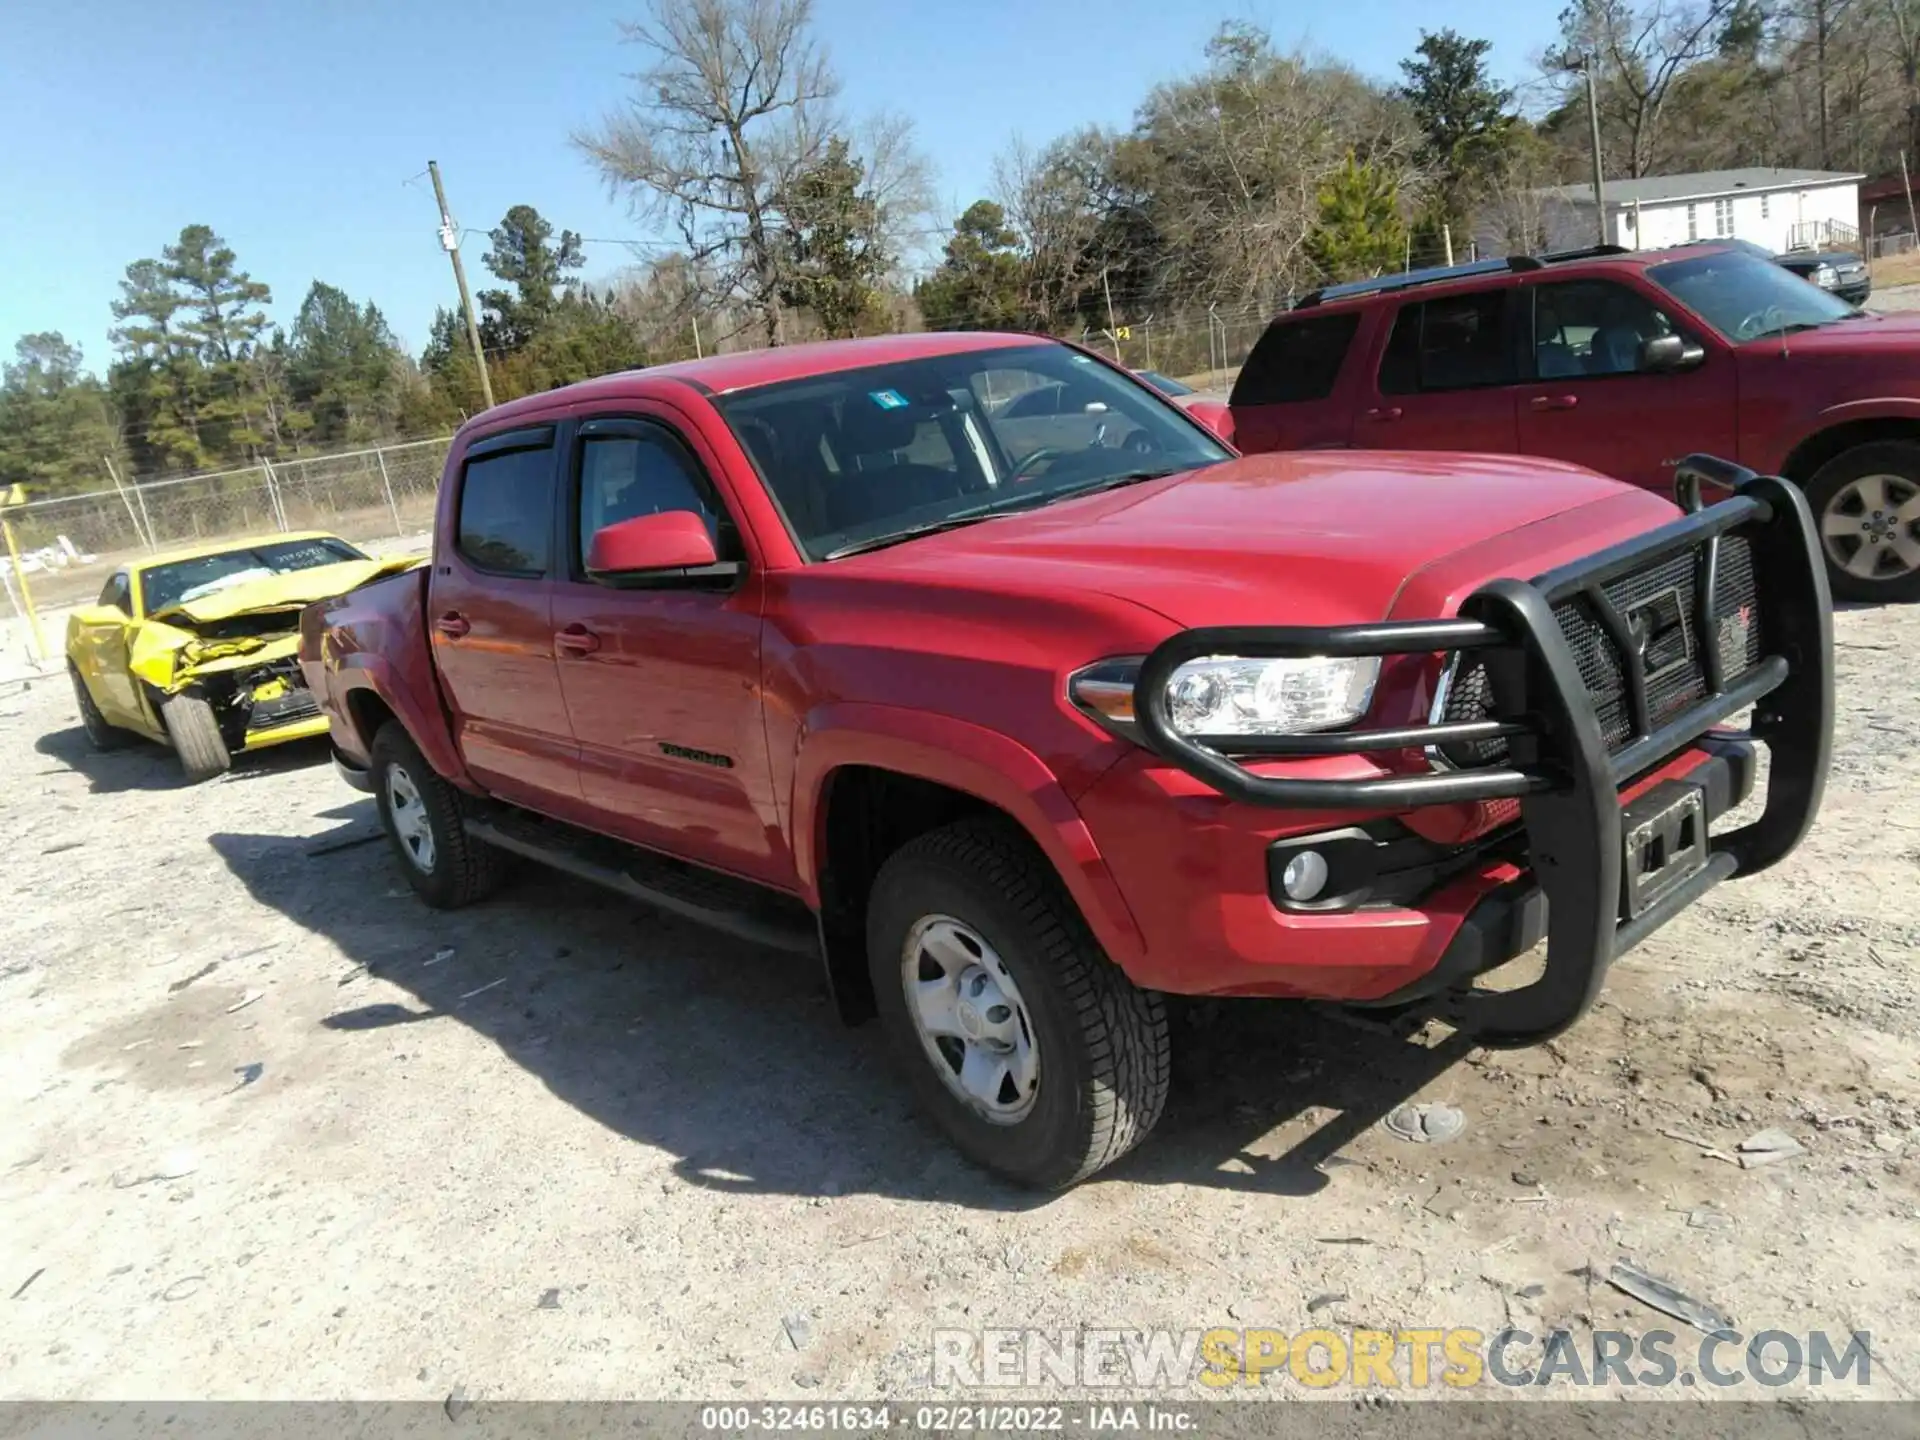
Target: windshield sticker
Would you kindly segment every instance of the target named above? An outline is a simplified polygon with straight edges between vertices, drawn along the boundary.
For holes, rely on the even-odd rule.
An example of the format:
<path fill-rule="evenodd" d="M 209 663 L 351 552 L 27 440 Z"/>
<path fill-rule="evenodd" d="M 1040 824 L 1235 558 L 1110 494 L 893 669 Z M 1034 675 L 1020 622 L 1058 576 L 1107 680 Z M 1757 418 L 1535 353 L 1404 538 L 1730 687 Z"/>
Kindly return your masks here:
<path fill-rule="evenodd" d="M 870 399 L 882 409 L 891 410 L 906 407 L 910 401 L 896 390 L 887 389 L 870 392 Z"/>

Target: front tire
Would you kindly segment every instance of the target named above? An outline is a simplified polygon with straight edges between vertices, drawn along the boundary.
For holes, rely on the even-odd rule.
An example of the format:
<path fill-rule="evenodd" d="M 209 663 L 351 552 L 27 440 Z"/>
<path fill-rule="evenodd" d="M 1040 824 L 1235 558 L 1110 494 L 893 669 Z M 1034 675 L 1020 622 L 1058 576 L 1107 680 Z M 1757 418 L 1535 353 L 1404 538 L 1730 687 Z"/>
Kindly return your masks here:
<path fill-rule="evenodd" d="M 83 729 L 89 743 L 94 750 L 103 752 L 121 748 L 135 738 L 130 732 L 110 724 L 99 709 L 78 669 L 70 664 L 69 672 Z"/>
<path fill-rule="evenodd" d="M 438 909 L 456 909 L 476 902 L 497 891 L 505 876 L 506 856 L 464 831 L 461 793 L 434 772 L 400 723 L 390 720 L 376 735 L 370 751 L 370 773 L 383 826 L 409 884 L 426 903 Z"/>
<path fill-rule="evenodd" d="M 1822 466 L 1804 486 L 1821 535 L 1832 592 L 1837 598 L 1866 603 L 1906 602 L 1920 599 L 1920 442 L 1883 441 L 1857 446 Z"/>
<path fill-rule="evenodd" d="M 188 781 L 193 784 L 203 782 L 228 771 L 232 763 L 231 753 L 222 734 L 217 716 L 211 704 L 198 696 L 183 694 L 168 699 L 161 708 L 161 717 Z"/>
<path fill-rule="evenodd" d="M 963 1152 L 988 1169 L 1033 1189 L 1064 1189 L 1119 1158 L 1145 1138 L 1164 1108 L 1169 1076 L 1169 1043 L 1165 1007 L 1159 995 L 1135 987 L 1101 950 L 1043 858 L 1025 837 L 1002 823 L 969 819 L 919 836 L 886 860 L 875 881 L 868 910 L 868 959 L 883 1027 L 920 1103 Z"/>

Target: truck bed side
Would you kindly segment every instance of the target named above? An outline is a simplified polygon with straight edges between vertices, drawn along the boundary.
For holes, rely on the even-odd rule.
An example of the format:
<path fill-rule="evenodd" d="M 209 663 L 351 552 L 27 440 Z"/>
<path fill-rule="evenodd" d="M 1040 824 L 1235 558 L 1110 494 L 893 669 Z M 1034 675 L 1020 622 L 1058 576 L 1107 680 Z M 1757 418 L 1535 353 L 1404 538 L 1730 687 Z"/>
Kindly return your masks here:
<path fill-rule="evenodd" d="M 458 753 L 434 670 L 426 623 L 426 589 L 430 567 L 422 566 L 307 608 L 302 617 L 299 664 L 328 722 L 337 758 L 345 770 L 365 770 L 374 734 L 390 719 L 398 719 L 432 767 L 450 782 L 476 789 Z"/>

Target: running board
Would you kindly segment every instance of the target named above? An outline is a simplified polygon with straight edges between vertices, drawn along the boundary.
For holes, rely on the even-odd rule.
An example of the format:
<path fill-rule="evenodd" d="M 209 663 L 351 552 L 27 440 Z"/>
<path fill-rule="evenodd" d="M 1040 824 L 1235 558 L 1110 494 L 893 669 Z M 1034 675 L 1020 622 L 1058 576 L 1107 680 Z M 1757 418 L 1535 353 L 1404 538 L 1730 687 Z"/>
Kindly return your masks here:
<path fill-rule="evenodd" d="M 768 948 L 815 957 L 819 955 L 818 927 L 810 910 L 795 899 L 747 882 L 659 856 L 625 843 L 531 816 L 497 811 L 485 816 L 470 816 L 463 821 L 466 832 L 485 843 L 612 889 L 654 908 Z"/>

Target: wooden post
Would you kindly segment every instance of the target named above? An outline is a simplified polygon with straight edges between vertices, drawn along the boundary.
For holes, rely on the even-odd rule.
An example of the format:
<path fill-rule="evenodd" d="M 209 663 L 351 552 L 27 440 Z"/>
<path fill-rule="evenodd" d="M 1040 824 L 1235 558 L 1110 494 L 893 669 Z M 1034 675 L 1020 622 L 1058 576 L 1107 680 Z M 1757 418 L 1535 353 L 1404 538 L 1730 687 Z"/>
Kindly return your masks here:
<path fill-rule="evenodd" d="M 1906 153 L 1903 149 L 1900 153 L 1901 174 L 1909 212 L 1910 224 L 1914 234 L 1916 246 L 1920 246 L 1920 216 L 1916 216 L 1915 203 L 1908 168 Z"/>
<path fill-rule="evenodd" d="M 24 489 L 16 484 L 0 495 L 0 503 L 9 509 L 0 509 L 0 532 L 4 532 L 4 540 L 12 575 L 18 582 L 20 603 L 28 623 L 37 661 L 43 663 L 50 658 L 25 571 L 21 564 L 17 543 L 10 516 L 10 507 L 24 505 Z"/>
<path fill-rule="evenodd" d="M 270 506 L 280 530 L 284 533 L 291 530 L 276 486 L 270 462 L 263 461 L 261 466 L 264 475 Z"/>
<path fill-rule="evenodd" d="M 376 449 L 375 454 L 384 489 L 397 537 L 404 534 L 382 449 Z"/>
<path fill-rule="evenodd" d="M 145 512 L 144 496 L 138 497 L 140 510 L 137 514 L 135 510 L 134 497 L 129 496 L 127 488 L 122 482 L 110 456 L 102 456 L 103 460 L 113 483 L 125 506 L 139 542 L 151 553 L 156 547 L 150 522 L 143 524 Z"/>

